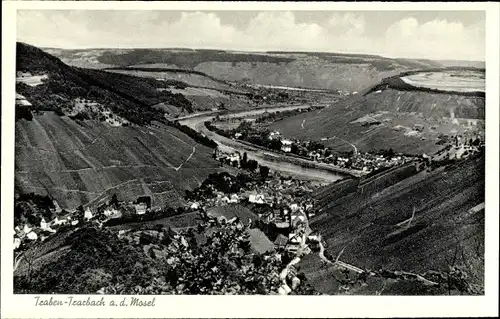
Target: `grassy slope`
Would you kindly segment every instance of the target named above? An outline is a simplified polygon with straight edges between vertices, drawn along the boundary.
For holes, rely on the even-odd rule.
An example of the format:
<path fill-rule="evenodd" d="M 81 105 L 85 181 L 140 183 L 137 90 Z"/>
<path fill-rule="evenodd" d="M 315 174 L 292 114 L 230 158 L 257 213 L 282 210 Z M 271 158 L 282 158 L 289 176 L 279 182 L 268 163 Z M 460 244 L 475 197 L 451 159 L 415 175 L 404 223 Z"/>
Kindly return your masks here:
<path fill-rule="evenodd" d="M 327 243 L 326 249 L 335 257 L 346 246 L 341 259 L 360 268 L 402 270 L 420 273 L 430 270 L 446 271 L 448 266 L 455 264 L 465 267 L 473 283 L 482 283 L 484 266 L 484 211 L 469 215 L 468 210 L 484 201 L 484 157 L 443 169 L 429 173 L 423 172 L 403 180 L 391 186 L 368 184 L 352 193 L 338 197 L 331 196 L 324 208 L 326 213 L 316 216 L 311 223 L 311 227 L 321 232 Z M 412 216 L 413 206 L 416 211 L 410 227 L 406 229 L 396 225 Z"/>
<path fill-rule="evenodd" d="M 484 118 L 485 102 L 484 98 L 454 94 L 431 93 L 418 91 L 400 91 L 393 89 L 387 89 L 379 93 L 373 92 L 365 96 L 358 94 L 331 106 L 321 111 L 315 111 L 291 117 L 275 123 L 270 127 L 281 132 L 285 135 L 301 139 L 310 139 L 319 140 L 324 137 L 330 138 L 334 136 L 344 139 L 356 145 L 359 150 L 365 151 L 392 148 L 396 151 L 419 154 L 423 152 L 435 152 L 441 147 L 436 144 L 436 137 L 441 132 L 449 134 L 453 129 L 461 132 L 465 129 L 463 124 L 454 124 L 449 120 L 443 120 L 442 117 L 448 117 L 452 114 L 458 118 L 479 119 L 479 126 Z M 404 137 L 404 131 L 397 131 L 392 128 L 399 125 L 410 127 L 417 123 L 425 125 L 424 136 L 428 139 L 422 140 L 418 137 Z M 385 112 L 378 119 L 383 125 L 368 127 L 358 123 L 350 123 L 368 114 L 378 113 Z M 335 138 L 321 143 L 345 151 L 353 150 L 348 143 Z M 436 130 L 430 131 L 431 125 L 437 125 Z M 476 128 L 481 131 L 481 125 Z"/>
<path fill-rule="evenodd" d="M 59 117 L 49 112 L 44 115 L 34 117 L 33 121 L 20 120 L 16 124 L 16 183 L 18 190 L 27 192 L 34 191 L 43 194 L 48 193 L 56 198 L 63 207 L 74 208 L 80 204 L 95 203 L 100 199 L 117 192 L 119 198 L 132 199 L 142 195 L 153 195 L 153 205 L 164 205 L 177 206 L 183 201 L 179 198 L 184 194 L 184 189 L 198 186 L 208 174 L 217 170 L 218 164 L 211 159 L 211 149 L 201 145 L 196 145 L 196 151 L 190 159 L 178 172 L 174 170 L 189 157 L 196 142 L 172 127 L 161 125 L 161 129 L 134 126 L 113 128 L 106 124 L 89 121 L 77 123 L 65 117 Z"/>
<path fill-rule="evenodd" d="M 119 74 L 112 74 L 105 71 L 76 68 L 67 65 L 57 58 L 35 47 L 21 43 L 17 43 L 16 50 L 16 70 L 21 71 L 28 71 L 32 73 L 48 75 L 48 80 L 44 84 L 33 87 L 21 83 L 16 85 L 16 91 L 26 97 L 33 105 L 35 109 L 60 111 L 64 106 L 70 106 L 75 98 L 88 98 L 109 108 L 115 113 L 135 123 L 148 123 L 152 120 L 161 118 L 163 114 L 159 111 L 149 107 L 162 102 L 169 103 L 189 110 L 192 104 L 181 94 L 173 94 L 168 91 L 157 90 L 166 86 L 165 82 L 149 78 L 143 78 Z"/>

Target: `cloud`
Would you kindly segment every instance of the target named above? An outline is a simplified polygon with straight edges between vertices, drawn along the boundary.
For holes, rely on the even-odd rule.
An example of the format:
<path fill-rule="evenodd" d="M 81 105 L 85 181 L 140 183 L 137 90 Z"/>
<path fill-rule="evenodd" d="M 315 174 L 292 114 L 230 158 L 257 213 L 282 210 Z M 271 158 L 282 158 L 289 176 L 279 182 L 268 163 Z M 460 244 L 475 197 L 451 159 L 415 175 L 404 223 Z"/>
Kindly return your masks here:
<path fill-rule="evenodd" d="M 230 44 L 232 40 L 238 36 L 239 32 L 231 25 L 223 25 L 219 17 L 215 13 L 192 12 L 182 12 L 179 20 L 174 22 L 175 23 L 165 25 L 160 32 L 166 37 L 168 37 L 168 43 L 178 43 L 184 45 L 211 46 L 223 44 Z"/>
<path fill-rule="evenodd" d="M 460 22 L 439 19 L 421 22 L 416 17 L 406 17 L 392 23 L 381 36 L 368 36 L 366 31 L 373 27 L 377 20 L 367 20 L 363 13 L 347 12 L 334 12 L 322 20 L 305 22 L 299 21 L 293 12 L 266 11 L 255 14 L 248 22 L 239 27 L 223 22 L 217 13 L 209 12 L 195 12 L 125 11 L 93 11 L 89 10 L 71 11 L 18 11 L 18 39 L 35 45 L 71 48 L 102 47 L 175 47 L 210 48 L 242 50 L 293 50 L 371 53 L 399 57 L 414 57 L 446 59 L 484 59 L 485 50 L 484 45 L 485 37 L 484 20 L 467 26 Z"/>
<path fill-rule="evenodd" d="M 326 26 L 332 33 L 336 34 L 340 34 L 350 36 L 360 36 L 364 34 L 365 30 L 365 21 L 363 16 L 348 12 L 343 14 L 337 13 L 333 14 L 327 22 Z"/>
<path fill-rule="evenodd" d="M 296 49 L 314 46 L 323 35 L 324 29 L 317 24 L 297 23 L 295 16 L 292 12 L 262 12 L 252 19 L 244 32 L 244 38 L 251 43 L 254 43 L 256 48 L 260 47 L 261 49 L 272 47 L 276 49 L 283 49 L 289 47 Z"/>
<path fill-rule="evenodd" d="M 462 23 L 449 21 L 442 19 L 438 19 L 426 22 L 421 24 L 417 19 L 410 17 L 396 22 L 389 27 L 386 32 L 385 46 L 388 53 L 392 55 L 403 56 L 442 59 L 474 59 L 483 60 L 485 55 L 484 38 L 485 38 L 484 21 L 466 27 Z"/>

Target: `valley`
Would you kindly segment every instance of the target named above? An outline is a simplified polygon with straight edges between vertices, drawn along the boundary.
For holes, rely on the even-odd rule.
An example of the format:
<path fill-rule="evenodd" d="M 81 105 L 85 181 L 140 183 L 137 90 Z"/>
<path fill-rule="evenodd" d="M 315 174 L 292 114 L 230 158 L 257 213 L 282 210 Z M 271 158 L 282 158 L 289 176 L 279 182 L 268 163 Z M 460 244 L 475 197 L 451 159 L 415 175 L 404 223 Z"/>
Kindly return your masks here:
<path fill-rule="evenodd" d="M 484 188 L 485 108 L 484 69 L 445 66 L 437 61 L 380 57 L 376 55 L 272 51 L 255 53 L 218 50 L 128 49 L 43 50 L 18 42 L 17 51 L 15 149 L 15 288 L 18 293 L 187 294 L 393 294 L 426 295 L 451 293 L 476 295 L 484 293 Z M 468 280 L 449 281 L 465 273 Z"/>

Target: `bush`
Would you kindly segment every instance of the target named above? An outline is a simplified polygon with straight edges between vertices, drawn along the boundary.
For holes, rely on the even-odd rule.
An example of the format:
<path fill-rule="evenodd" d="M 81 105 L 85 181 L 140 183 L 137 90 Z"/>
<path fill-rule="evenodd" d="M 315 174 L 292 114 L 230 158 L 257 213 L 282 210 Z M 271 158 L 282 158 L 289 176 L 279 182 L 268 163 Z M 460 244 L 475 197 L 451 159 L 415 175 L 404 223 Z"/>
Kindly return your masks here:
<path fill-rule="evenodd" d="M 208 147 L 212 148 L 216 148 L 218 144 L 209 138 L 203 135 L 187 126 L 183 125 L 182 125 L 177 121 L 173 121 L 168 124 L 178 129 L 193 139 L 197 142 Z"/>

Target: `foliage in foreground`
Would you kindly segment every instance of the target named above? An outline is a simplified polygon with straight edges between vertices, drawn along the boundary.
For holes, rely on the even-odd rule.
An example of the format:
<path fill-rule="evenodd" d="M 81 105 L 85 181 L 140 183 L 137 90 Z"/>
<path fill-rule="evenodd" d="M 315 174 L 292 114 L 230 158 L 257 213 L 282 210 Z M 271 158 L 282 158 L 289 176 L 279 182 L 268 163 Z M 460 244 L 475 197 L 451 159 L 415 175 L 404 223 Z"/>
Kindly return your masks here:
<path fill-rule="evenodd" d="M 30 276 L 15 276 L 14 281 L 15 293 L 94 294 L 98 292 L 116 294 L 270 294 L 276 291 L 281 284 L 279 274 L 284 266 L 279 255 L 273 253 L 257 254 L 252 251 L 246 231 L 249 227 L 236 220 L 231 222 L 220 221 L 202 213 L 202 222 L 194 229 L 187 230 L 176 234 L 166 229 L 158 230 L 155 236 L 150 237 L 148 243 L 156 248 L 156 253 L 146 254 L 143 243 L 137 243 L 129 237 L 130 240 L 119 239 L 117 235 L 108 230 L 86 227 L 79 230 L 72 236 L 68 237 L 65 244 L 71 246 L 71 251 L 35 272 Z M 315 292 L 304 284 L 297 294 L 311 294 Z"/>

